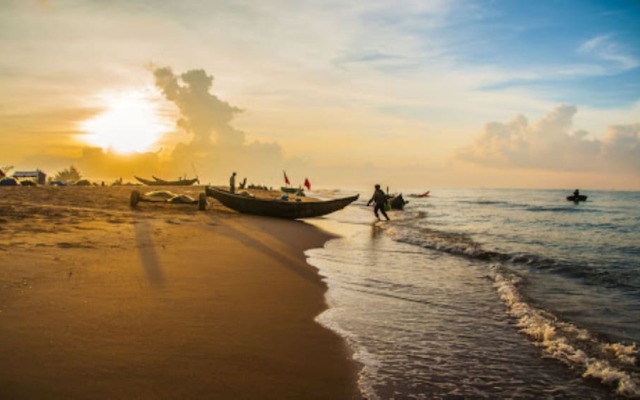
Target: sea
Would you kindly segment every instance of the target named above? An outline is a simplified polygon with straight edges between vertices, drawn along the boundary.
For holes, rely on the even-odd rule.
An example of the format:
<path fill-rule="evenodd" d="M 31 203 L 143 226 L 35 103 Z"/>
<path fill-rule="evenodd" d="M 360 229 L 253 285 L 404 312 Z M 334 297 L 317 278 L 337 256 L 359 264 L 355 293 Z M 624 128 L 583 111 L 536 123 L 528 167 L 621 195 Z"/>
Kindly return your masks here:
<path fill-rule="evenodd" d="M 364 399 L 593 399 L 640 398 L 640 362 L 638 354 L 640 339 L 640 192 L 610 191 L 583 191 L 588 201 L 577 203 L 565 200 L 569 190 L 435 189 L 426 198 L 411 197 L 412 192 L 402 193 L 409 202 L 403 210 L 388 211 L 391 221 L 378 221 L 366 203 L 373 193 L 363 191 L 358 201 L 338 212 L 308 221 L 339 236 L 322 247 L 305 252 L 309 263 L 317 268 L 328 286 L 327 297 L 328 308 L 316 320 L 344 337 L 361 368 L 358 385 Z M 343 196 L 354 192 L 338 191 L 325 195 Z"/>

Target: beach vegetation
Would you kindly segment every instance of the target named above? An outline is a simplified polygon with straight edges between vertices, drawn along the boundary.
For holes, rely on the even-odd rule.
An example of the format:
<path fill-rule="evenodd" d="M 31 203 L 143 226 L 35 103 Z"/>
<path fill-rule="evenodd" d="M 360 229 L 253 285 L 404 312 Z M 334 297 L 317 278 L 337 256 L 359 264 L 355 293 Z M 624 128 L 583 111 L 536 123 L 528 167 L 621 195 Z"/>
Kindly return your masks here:
<path fill-rule="evenodd" d="M 54 181 L 65 182 L 75 182 L 81 180 L 81 175 L 79 171 L 72 165 L 68 169 L 64 169 L 57 172 L 53 179 Z"/>

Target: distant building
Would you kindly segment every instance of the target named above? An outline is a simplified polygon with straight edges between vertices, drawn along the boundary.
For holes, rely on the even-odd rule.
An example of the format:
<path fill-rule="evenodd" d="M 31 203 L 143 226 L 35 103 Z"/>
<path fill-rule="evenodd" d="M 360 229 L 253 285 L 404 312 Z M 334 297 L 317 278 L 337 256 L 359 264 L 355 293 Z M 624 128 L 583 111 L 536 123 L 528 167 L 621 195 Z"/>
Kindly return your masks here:
<path fill-rule="evenodd" d="M 17 179 L 18 181 L 27 180 L 32 180 L 43 186 L 46 182 L 46 174 L 39 169 L 34 171 L 17 171 L 13 174 L 13 178 Z"/>

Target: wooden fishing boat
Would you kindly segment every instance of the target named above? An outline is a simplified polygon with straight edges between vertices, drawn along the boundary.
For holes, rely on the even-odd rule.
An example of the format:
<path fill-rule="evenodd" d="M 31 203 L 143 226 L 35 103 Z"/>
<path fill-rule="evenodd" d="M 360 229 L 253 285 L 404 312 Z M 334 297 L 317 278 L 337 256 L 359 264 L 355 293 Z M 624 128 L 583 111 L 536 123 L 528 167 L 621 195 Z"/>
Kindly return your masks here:
<path fill-rule="evenodd" d="M 430 191 L 426 191 L 426 192 L 419 194 L 410 194 L 407 196 L 411 197 L 416 198 L 421 198 L 428 197 L 430 193 Z"/>
<path fill-rule="evenodd" d="M 139 181 L 139 182 L 143 184 L 152 186 L 153 185 L 157 185 L 157 182 L 153 180 L 150 180 L 138 177 L 139 176 L 134 176 L 135 179 Z"/>
<path fill-rule="evenodd" d="M 326 215 L 342 209 L 354 201 L 358 199 L 359 195 L 343 198 L 324 201 L 314 201 L 310 200 L 300 201 L 286 201 L 278 199 L 270 199 L 250 197 L 245 195 L 233 194 L 225 190 L 209 186 L 205 186 L 205 191 L 206 195 L 214 198 L 225 206 L 241 213 L 251 214 L 272 217 L 291 219 L 308 218 L 316 217 Z"/>
<path fill-rule="evenodd" d="M 304 190 L 301 188 L 288 187 L 282 186 L 281 189 L 281 191 L 286 193 L 293 194 L 301 196 L 305 196 Z"/>
<path fill-rule="evenodd" d="M 182 179 L 174 181 L 170 181 L 164 180 L 153 176 L 153 180 L 150 180 L 134 176 L 138 181 L 146 185 L 153 186 L 189 186 L 199 182 L 198 178 L 190 179 Z"/>
<path fill-rule="evenodd" d="M 391 209 L 399 210 L 403 210 L 404 206 L 409 202 L 403 198 L 402 194 L 398 194 L 400 195 L 395 195 L 391 197 L 388 201 Z"/>

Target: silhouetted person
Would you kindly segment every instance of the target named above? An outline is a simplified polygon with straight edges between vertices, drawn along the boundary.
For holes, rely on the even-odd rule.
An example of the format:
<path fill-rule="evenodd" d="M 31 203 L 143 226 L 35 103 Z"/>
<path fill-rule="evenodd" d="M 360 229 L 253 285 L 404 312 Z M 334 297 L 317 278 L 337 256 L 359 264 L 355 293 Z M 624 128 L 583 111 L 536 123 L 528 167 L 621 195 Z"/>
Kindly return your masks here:
<path fill-rule="evenodd" d="M 386 203 L 388 198 L 386 194 L 382 191 L 379 184 L 375 184 L 375 190 L 371 199 L 368 201 L 367 206 L 369 206 L 373 201 L 375 204 L 374 209 L 374 213 L 377 219 L 380 220 L 378 212 L 380 211 L 386 220 L 390 220 L 386 213 L 385 208 Z"/>
<path fill-rule="evenodd" d="M 230 178 L 230 191 L 231 193 L 235 193 L 235 180 L 236 172 L 233 172 Z"/>
<path fill-rule="evenodd" d="M 578 199 L 577 198 L 579 197 L 580 193 L 579 189 L 576 189 L 573 193 L 574 198 Z"/>

